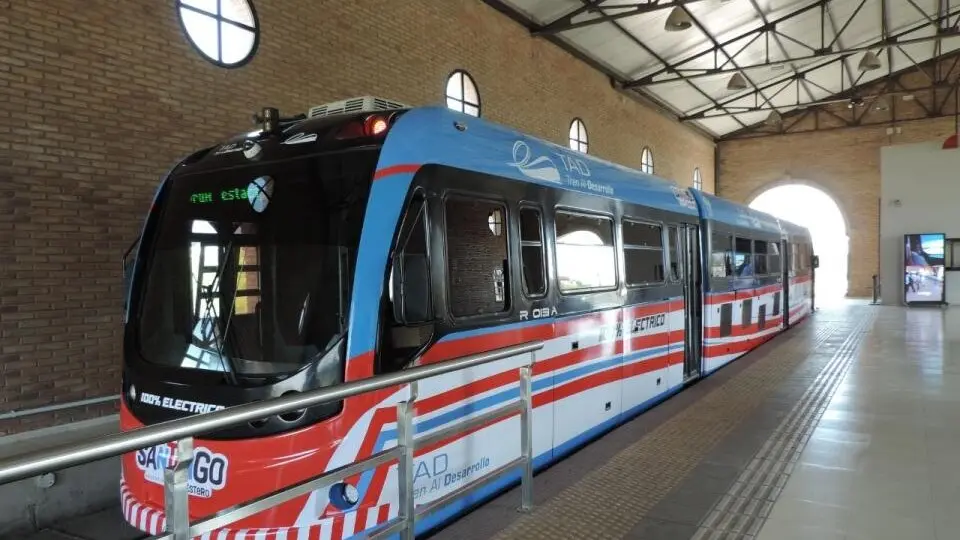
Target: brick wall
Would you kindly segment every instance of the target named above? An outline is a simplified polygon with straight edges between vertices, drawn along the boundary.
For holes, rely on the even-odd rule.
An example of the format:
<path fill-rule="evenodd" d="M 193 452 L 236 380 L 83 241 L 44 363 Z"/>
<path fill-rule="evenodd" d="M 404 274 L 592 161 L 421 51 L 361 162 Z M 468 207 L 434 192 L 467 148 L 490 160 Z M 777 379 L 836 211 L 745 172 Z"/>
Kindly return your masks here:
<path fill-rule="evenodd" d="M 415 104 L 440 103 L 447 74 L 458 67 L 470 71 L 480 88 L 484 116 L 565 145 L 571 118 L 585 120 L 592 153 L 637 168 L 644 144 L 654 149 L 657 173 L 691 185 L 694 167 L 701 167 L 706 191 L 713 190 L 713 142 L 611 89 L 607 78 L 547 42 L 529 37 L 526 30 L 477 0 L 434 0 L 322 2 L 307 0 L 256 3 L 262 30 L 259 54 L 245 67 L 231 70 L 214 67 L 199 56 L 183 36 L 171 0 L 0 0 L 0 371 L 0 412 L 116 393 L 118 386 L 119 358 L 120 256 L 134 237 L 159 178 L 177 157 L 226 135 L 248 129 L 250 114 L 269 104 L 286 113 L 302 112 L 311 105 L 355 95 L 375 94 Z M 113 410 L 102 406 L 93 409 L 30 417 L 22 422 L 0 422 L 0 434 Z"/>
<path fill-rule="evenodd" d="M 720 168 L 719 196 L 746 203 L 770 187 L 783 183 L 806 183 L 822 189 L 836 201 L 847 222 L 850 241 L 849 262 L 849 296 L 870 296 L 872 292 L 872 276 L 878 273 L 879 238 L 880 148 L 884 146 L 944 139 L 954 132 L 955 121 L 952 117 L 905 122 L 899 125 L 901 132 L 888 135 L 886 125 L 727 141 L 718 145 Z"/>

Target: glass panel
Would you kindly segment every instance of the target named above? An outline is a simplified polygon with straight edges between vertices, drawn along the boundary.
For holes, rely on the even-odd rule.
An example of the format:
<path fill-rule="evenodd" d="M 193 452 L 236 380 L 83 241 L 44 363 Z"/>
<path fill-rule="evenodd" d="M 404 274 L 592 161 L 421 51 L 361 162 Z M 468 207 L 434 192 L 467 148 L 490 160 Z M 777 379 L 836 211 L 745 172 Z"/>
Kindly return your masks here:
<path fill-rule="evenodd" d="M 182 0 L 182 4 L 188 6 L 216 15 L 217 13 L 217 6 L 218 0 Z"/>
<path fill-rule="evenodd" d="M 250 53 L 254 46 L 255 34 L 250 31 L 236 27 L 229 24 L 221 23 L 222 37 L 222 57 L 221 61 L 226 64 L 234 64 L 245 60 Z"/>
<path fill-rule="evenodd" d="M 248 0 L 221 0 L 221 15 L 226 19 L 233 21 L 252 27 L 254 26 L 254 17 Z"/>
<path fill-rule="evenodd" d="M 446 95 L 449 99 L 451 97 L 461 101 L 463 100 L 462 81 L 463 77 L 461 72 L 453 73 L 448 80 L 446 88 Z M 454 107 L 449 105 L 450 101 L 448 100 L 448 106 L 460 110 L 459 107 Z"/>
<path fill-rule="evenodd" d="M 734 261 L 735 269 L 735 275 L 739 277 L 754 276 L 754 267 L 752 259 L 751 241 L 748 239 L 736 238 L 735 243 Z"/>
<path fill-rule="evenodd" d="M 204 55 L 213 60 L 219 61 L 218 48 L 218 34 L 217 27 L 218 23 L 215 18 L 197 13 L 188 9 L 181 8 L 180 13 L 186 32 L 191 40 L 195 45 Z"/>
<path fill-rule="evenodd" d="M 616 266 L 613 239 L 612 221 L 608 218 L 570 214 L 565 212 L 557 212 L 556 218 L 557 250 L 557 270 L 561 291 L 573 291 L 615 287 L 616 283 Z"/>
<path fill-rule="evenodd" d="M 630 286 L 661 282 L 664 280 L 663 265 L 663 253 L 662 249 L 633 249 L 627 248 L 624 250 L 625 260 L 626 284 Z"/>
<path fill-rule="evenodd" d="M 679 280 L 681 276 L 680 271 L 678 244 L 678 229 L 675 227 L 668 227 L 668 244 L 670 268 L 670 276 L 672 280 Z"/>
<path fill-rule="evenodd" d="M 338 342 L 349 316 L 350 285 L 368 193 L 379 152 L 362 150 L 354 155 L 316 156 L 302 160 L 264 164 L 194 175 L 188 178 L 172 177 L 159 203 L 156 235 L 144 241 L 146 255 L 134 325 L 143 359 L 166 366 L 222 371 L 237 376 L 227 378 L 241 384 L 240 377 L 258 378 L 293 372 L 316 360 Z M 256 188 L 265 177 L 269 179 L 270 203 L 256 206 L 231 194 Z M 196 203 L 201 192 L 205 203 Z"/>
<path fill-rule="evenodd" d="M 538 210 L 527 208 L 520 209 L 521 263 L 523 271 L 524 284 L 528 295 L 535 296 L 544 294 L 546 290 L 546 277 L 544 261 L 544 249 L 542 245 L 542 232 L 540 214 Z"/>
<path fill-rule="evenodd" d="M 462 74 L 463 80 L 463 98 L 466 103 L 473 105 L 479 105 L 480 102 L 477 88 L 472 78 L 465 74 Z"/>
<path fill-rule="evenodd" d="M 711 277 L 726 277 L 732 275 L 732 261 L 731 236 L 720 233 L 714 233 L 712 237 L 711 272 Z"/>
<path fill-rule="evenodd" d="M 540 245 L 526 245 L 521 247 L 521 253 L 524 283 L 528 295 L 533 296 L 538 296 L 546 293 L 546 281 L 544 263 L 543 247 Z"/>
<path fill-rule="evenodd" d="M 476 117 L 480 116 L 480 108 L 472 105 L 465 105 L 463 111 L 465 113 L 471 116 Z"/>
<path fill-rule="evenodd" d="M 662 248 L 662 230 L 660 225 L 649 224 L 623 220 L 623 240 L 625 246 L 639 246 L 658 247 Z"/>
<path fill-rule="evenodd" d="M 448 97 L 446 101 L 448 108 L 456 111 L 463 112 L 463 104 L 459 101 L 457 99 Z"/>
<path fill-rule="evenodd" d="M 541 242 L 541 227 L 540 212 L 534 209 L 524 208 L 519 212 L 520 221 L 521 241 L 526 242 Z"/>
<path fill-rule="evenodd" d="M 506 291 L 507 253 L 507 235 L 497 235 L 490 231 L 489 216 L 495 213 L 505 213 L 505 207 L 496 203 L 456 198 L 451 198 L 446 201 L 446 238 L 450 288 L 449 294 L 451 314 L 458 317 L 504 312 L 508 307 Z"/>

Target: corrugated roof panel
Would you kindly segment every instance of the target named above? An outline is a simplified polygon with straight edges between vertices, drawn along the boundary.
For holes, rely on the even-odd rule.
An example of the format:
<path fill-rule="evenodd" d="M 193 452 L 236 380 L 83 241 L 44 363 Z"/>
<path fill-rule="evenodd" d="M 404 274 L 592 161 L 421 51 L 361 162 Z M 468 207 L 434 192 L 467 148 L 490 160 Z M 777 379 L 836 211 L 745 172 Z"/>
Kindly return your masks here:
<path fill-rule="evenodd" d="M 542 25 L 555 20 L 560 17 L 572 12 L 583 5 L 579 0 L 506 0 L 504 3 L 512 7 L 536 23 Z"/>
<path fill-rule="evenodd" d="M 567 31 L 562 34 L 562 38 L 602 63 L 608 66 L 623 77 L 628 78 L 641 66 L 645 65 L 656 64 L 656 60 L 626 35 L 607 22 Z"/>
<path fill-rule="evenodd" d="M 715 133 L 728 133 L 742 128 L 743 126 L 731 117 L 718 117 L 716 118 L 697 120 L 695 123 L 705 129 Z"/>
<path fill-rule="evenodd" d="M 655 96 L 659 100 L 670 104 L 677 111 L 682 113 L 709 104 L 711 101 L 695 88 L 686 82 L 680 81 L 676 82 L 648 87 L 647 91 Z"/>

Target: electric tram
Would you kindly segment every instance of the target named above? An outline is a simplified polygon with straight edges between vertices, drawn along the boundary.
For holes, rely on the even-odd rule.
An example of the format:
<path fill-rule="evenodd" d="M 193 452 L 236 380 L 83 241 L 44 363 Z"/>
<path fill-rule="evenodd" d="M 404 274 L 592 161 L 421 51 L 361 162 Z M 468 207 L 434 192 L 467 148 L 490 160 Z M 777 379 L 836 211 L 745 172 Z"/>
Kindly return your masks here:
<path fill-rule="evenodd" d="M 533 340 L 544 341 L 533 368 L 533 445 L 536 468 L 544 467 L 798 323 L 813 311 L 814 257 L 808 230 L 737 204 L 441 107 L 412 107 L 369 96 L 316 107 L 301 117 L 283 120 L 274 109 L 265 109 L 260 129 L 199 151 L 177 163 L 162 182 L 125 267 L 122 430 L 130 430 L 180 417 L 334 385 Z M 395 408 L 407 389 L 396 387 L 232 428 L 196 440 L 189 482 L 191 519 L 202 518 L 370 455 L 396 444 Z M 211 534 L 209 538 L 340 539 L 374 528 L 398 515 L 395 462 L 272 508 Z M 519 445 L 519 417 L 510 417 L 424 449 L 415 456 L 414 491 L 417 505 L 432 502 L 518 457 Z M 517 395 L 517 357 L 422 381 L 417 401 L 416 434 L 427 434 L 501 406 Z M 152 535 L 164 531 L 163 471 L 175 454 L 170 444 L 123 455 L 121 493 L 126 521 Z M 418 533 L 436 528 L 519 480 L 519 472 L 454 500 L 418 521 Z"/>

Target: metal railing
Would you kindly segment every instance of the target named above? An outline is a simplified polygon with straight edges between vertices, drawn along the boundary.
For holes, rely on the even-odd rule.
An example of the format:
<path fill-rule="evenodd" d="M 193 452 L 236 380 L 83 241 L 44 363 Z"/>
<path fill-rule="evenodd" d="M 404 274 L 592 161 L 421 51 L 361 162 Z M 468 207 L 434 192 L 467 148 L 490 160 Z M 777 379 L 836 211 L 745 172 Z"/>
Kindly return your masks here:
<path fill-rule="evenodd" d="M 521 510 L 532 508 L 533 455 L 532 450 L 532 369 L 535 352 L 543 347 L 543 342 L 535 341 L 462 357 L 440 363 L 415 367 L 394 373 L 345 383 L 340 385 L 233 407 L 214 412 L 170 421 L 134 430 L 0 460 L 0 485 L 162 444 L 176 442 L 176 461 L 164 469 L 165 534 L 155 538 L 165 540 L 186 540 L 223 527 L 285 502 L 394 461 L 398 462 L 399 515 L 364 534 L 371 539 L 399 533 L 403 539 L 412 539 L 417 518 L 518 468 L 522 468 L 521 483 Z M 397 446 L 222 511 L 193 523 L 189 519 L 188 484 L 194 437 L 214 431 L 402 384 L 410 384 L 410 398 L 397 404 Z M 438 499 L 417 507 L 414 502 L 413 461 L 415 450 L 517 413 L 521 415 L 520 457 Z M 518 400 L 460 423 L 420 437 L 414 437 L 414 407 L 417 394 L 417 381 L 525 354 L 530 356 L 519 368 L 520 395 Z"/>

